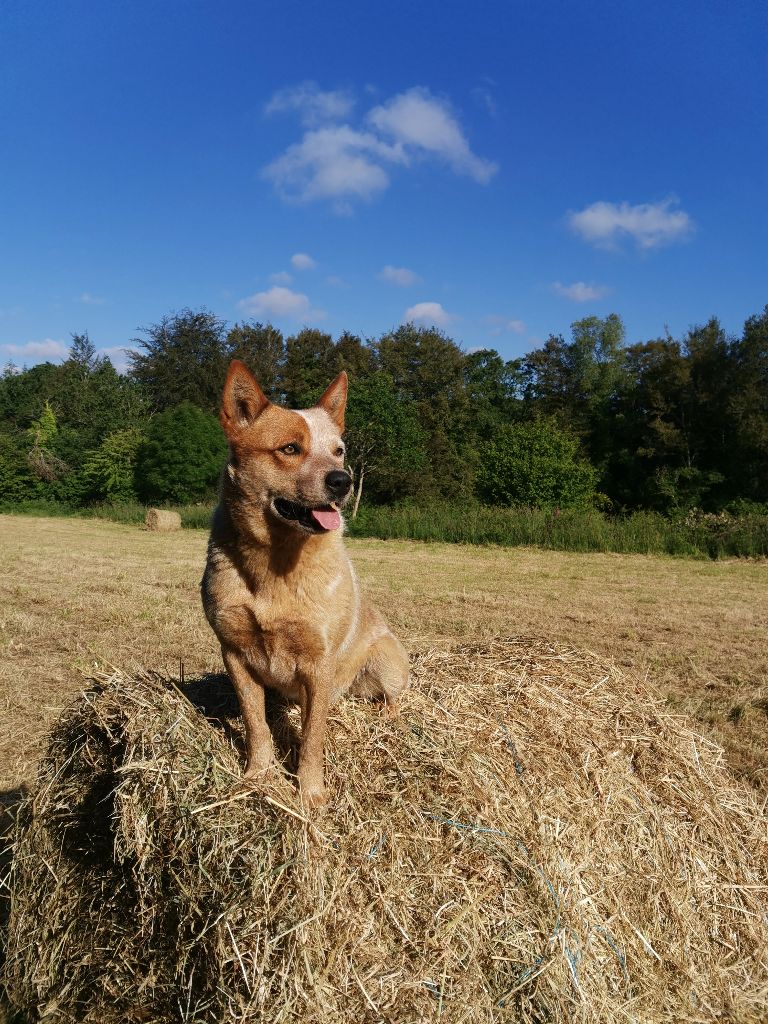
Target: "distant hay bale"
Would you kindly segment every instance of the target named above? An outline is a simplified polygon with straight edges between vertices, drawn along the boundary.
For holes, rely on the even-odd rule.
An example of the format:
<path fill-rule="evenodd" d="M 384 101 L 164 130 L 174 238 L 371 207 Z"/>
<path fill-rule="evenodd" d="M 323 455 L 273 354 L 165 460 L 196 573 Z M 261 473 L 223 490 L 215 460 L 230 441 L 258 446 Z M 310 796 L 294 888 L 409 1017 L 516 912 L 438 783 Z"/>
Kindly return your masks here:
<path fill-rule="evenodd" d="M 146 513 L 145 524 L 149 531 L 160 532 L 168 532 L 178 530 L 182 527 L 180 514 L 174 511 L 166 510 L 155 508 L 149 508 Z"/>
<path fill-rule="evenodd" d="M 11 882 L 12 903 L 5 982 L 14 1009 L 58 1022 L 308 1022 L 312 1024 L 483 1022 L 764 1022 L 768 1002 L 767 825 L 750 793 L 736 785 L 722 764 L 722 753 L 645 690 L 591 656 L 540 641 L 512 640 L 420 655 L 400 719 L 390 722 L 364 702 L 345 700 L 330 715 L 327 762 L 332 803 L 326 813 L 309 817 L 279 770 L 255 793 L 236 788 L 242 766 L 236 707 L 222 679 L 187 695 L 161 679 L 112 677 L 79 699 L 56 725 L 36 789 L 19 812 Z M 297 713 L 281 710 L 272 728 L 287 749 Z"/>

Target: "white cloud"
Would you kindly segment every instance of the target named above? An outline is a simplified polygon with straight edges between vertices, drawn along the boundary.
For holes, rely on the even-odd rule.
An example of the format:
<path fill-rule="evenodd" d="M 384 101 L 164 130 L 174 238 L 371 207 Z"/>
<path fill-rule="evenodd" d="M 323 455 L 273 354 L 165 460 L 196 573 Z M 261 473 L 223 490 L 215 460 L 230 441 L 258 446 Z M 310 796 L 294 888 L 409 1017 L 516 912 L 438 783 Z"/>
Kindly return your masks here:
<path fill-rule="evenodd" d="M 381 271 L 377 274 L 378 279 L 402 287 L 408 287 L 420 282 L 421 278 L 413 271 L 404 267 L 397 267 L 390 265 L 385 265 Z"/>
<path fill-rule="evenodd" d="M 394 97 L 386 103 L 371 110 L 368 115 L 368 121 L 383 134 L 393 137 L 396 142 L 422 150 L 444 159 L 456 173 L 468 175 L 480 184 L 486 184 L 499 168 L 496 164 L 473 154 L 457 120 L 445 102 L 431 95 L 427 89 L 416 87 Z"/>
<path fill-rule="evenodd" d="M 315 82 L 308 81 L 280 90 L 273 95 L 265 107 L 265 114 L 272 115 L 278 113 L 297 112 L 303 125 L 313 127 L 324 123 L 344 120 L 352 111 L 355 102 L 353 97 L 347 92 L 342 90 L 322 91 Z"/>
<path fill-rule="evenodd" d="M 31 341 L 22 345 L 14 344 L 2 344 L 0 348 L 9 356 L 13 358 L 32 359 L 36 361 L 60 359 L 66 358 L 69 350 L 67 345 L 54 339 L 47 338 L 42 341 Z"/>
<path fill-rule="evenodd" d="M 325 315 L 323 311 L 311 308 L 309 300 L 306 295 L 281 286 L 274 286 L 268 290 L 256 293 L 239 301 L 237 307 L 254 316 L 264 316 L 302 321 L 309 319 L 320 319 Z"/>
<path fill-rule="evenodd" d="M 426 324 L 444 327 L 450 324 L 455 319 L 454 315 L 447 312 L 440 303 L 434 302 L 422 302 L 410 307 L 405 311 L 403 318 L 404 322 L 420 322 Z"/>
<path fill-rule="evenodd" d="M 333 287 L 348 287 L 347 282 L 341 277 L 337 275 L 329 275 L 326 279 L 327 284 Z"/>
<path fill-rule="evenodd" d="M 84 304 L 91 305 L 102 305 L 107 301 L 103 297 L 95 296 L 88 292 L 83 292 L 78 301 Z"/>
<path fill-rule="evenodd" d="M 404 162 L 405 156 L 401 147 L 384 143 L 372 133 L 357 131 L 345 125 L 322 128 L 306 132 L 301 142 L 293 144 L 279 157 L 263 170 L 263 176 L 271 181 L 284 199 L 302 202 L 348 196 L 363 200 L 369 199 L 389 186 L 389 177 L 381 163 Z"/>
<path fill-rule="evenodd" d="M 595 301 L 604 297 L 611 291 L 608 287 L 600 285 L 588 284 L 582 281 L 578 281 L 566 286 L 560 282 L 553 283 L 552 287 L 554 292 L 559 295 L 572 301 L 579 302 Z"/>
<path fill-rule="evenodd" d="M 491 334 L 497 336 L 505 332 L 509 332 L 517 334 L 524 334 L 526 330 L 526 325 L 522 320 L 509 318 L 501 315 L 492 314 L 486 317 L 486 321 L 491 329 Z"/>
<path fill-rule="evenodd" d="M 674 208 L 678 205 L 678 200 L 671 197 L 656 203 L 632 204 L 626 202 L 616 203 L 597 201 L 581 211 L 568 213 L 568 223 L 572 230 L 586 241 L 603 248 L 612 248 L 625 238 L 632 238 L 639 248 L 645 250 L 684 240 L 692 232 L 694 225 L 692 219 L 684 210 Z"/>
<path fill-rule="evenodd" d="M 496 103 L 492 93 L 488 87 L 484 86 L 479 86 L 471 89 L 471 94 L 476 103 L 480 106 L 484 108 L 487 113 L 492 117 L 496 117 L 498 112 Z"/>
<path fill-rule="evenodd" d="M 316 261 L 306 253 L 297 253 L 292 255 L 290 261 L 292 266 L 297 270 L 310 270 L 316 267 Z"/>
<path fill-rule="evenodd" d="M 344 122 L 352 109 L 348 94 L 322 93 L 305 85 L 276 93 L 267 106 L 268 113 L 278 110 L 297 111 L 306 130 L 301 138 L 263 169 L 262 174 L 286 201 L 306 202 L 331 199 L 337 213 L 352 213 L 351 201 L 369 201 L 389 187 L 391 167 L 408 167 L 428 157 L 435 157 L 447 163 L 453 171 L 485 185 L 497 170 L 497 165 L 474 154 L 455 116 L 446 102 L 432 96 L 425 88 L 412 88 L 373 108 L 358 127 Z M 316 113 L 318 106 L 322 111 L 322 118 Z"/>
<path fill-rule="evenodd" d="M 293 279 L 292 275 L 284 271 L 282 271 L 269 275 L 269 279 L 270 283 L 280 285 L 287 285 L 292 283 Z"/>

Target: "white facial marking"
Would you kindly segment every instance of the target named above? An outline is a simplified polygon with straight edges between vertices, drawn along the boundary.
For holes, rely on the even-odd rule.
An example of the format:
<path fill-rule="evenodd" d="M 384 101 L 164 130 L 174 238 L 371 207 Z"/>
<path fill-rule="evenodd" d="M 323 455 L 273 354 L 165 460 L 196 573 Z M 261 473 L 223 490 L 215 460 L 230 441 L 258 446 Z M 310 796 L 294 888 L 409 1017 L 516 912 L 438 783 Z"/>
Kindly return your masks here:
<path fill-rule="evenodd" d="M 326 455 L 333 454 L 339 443 L 339 437 L 338 428 L 324 409 L 310 409 L 308 410 L 297 410 L 298 414 L 303 418 L 308 425 L 310 434 L 310 443 L 311 449 L 310 454 L 315 455 L 319 454 Z"/>

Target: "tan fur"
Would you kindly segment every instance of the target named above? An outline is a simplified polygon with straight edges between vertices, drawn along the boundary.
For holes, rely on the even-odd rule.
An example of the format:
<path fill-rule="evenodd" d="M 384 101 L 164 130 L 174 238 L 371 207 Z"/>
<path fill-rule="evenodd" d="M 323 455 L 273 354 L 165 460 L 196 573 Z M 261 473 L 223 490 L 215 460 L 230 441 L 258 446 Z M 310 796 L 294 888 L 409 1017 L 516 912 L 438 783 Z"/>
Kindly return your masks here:
<path fill-rule="evenodd" d="M 346 374 L 339 375 L 312 410 L 292 411 L 270 404 L 244 364 L 234 360 L 228 372 L 220 418 L 230 444 L 230 458 L 224 474 L 219 504 L 213 522 L 202 594 L 206 617 L 220 640 L 224 662 L 238 695 L 245 723 L 247 754 L 246 777 L 251 778 L 270 766 L 273 756 L 271 738 L 264 714 L 264 687 L 271 688 L 301 705 L 303 733 L 297 773 L 303 797 L 311 807 L 326 801 L 323 779 L 323 744 L 328 707 L 345 692 L 383 698 L 388 711 L 396 714 L 396 697 L 408 683 L 408 658 L 377 609 L 362 595 L 339 530 L 313 535 L 279 516 L 272 505 L 277 497 L 315 508 L 329 504 L 325 478 L 330 471 L 344 469 L 343 434 L 347 385 Z M 301 454 L 287 454 L 279 450 L 291 444 L 300 446 Z"/>

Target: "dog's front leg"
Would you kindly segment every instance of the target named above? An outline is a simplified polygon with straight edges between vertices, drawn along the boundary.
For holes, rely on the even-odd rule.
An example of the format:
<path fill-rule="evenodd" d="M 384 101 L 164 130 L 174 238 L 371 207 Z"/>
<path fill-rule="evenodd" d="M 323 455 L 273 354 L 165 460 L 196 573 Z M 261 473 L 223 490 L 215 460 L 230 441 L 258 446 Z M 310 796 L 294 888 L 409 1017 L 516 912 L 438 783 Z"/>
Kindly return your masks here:
<path fill-rule="evenodd" d="M 298 777 L 302 798 L 308 807 L 317 807 L 327 803 L 327 795 L 324 784 L 324 743 L 330 699 L 330 676 L 328 672 L 314 669 L 300 674 L 301 692 L 302 734 L 298 768 Z"/>
<path fill-rule="evenodd" d="M 243 779 L 252 779 L 269 768 L 273 760 L 273 751 L 271 734 L 266 721 L 264 687 L 254 675 L 252 670 L 243 657 L 234 649 L 222 647 L 223 661 L 237 694 L 245 726 L 246 750 L 247 759 Z"/>

